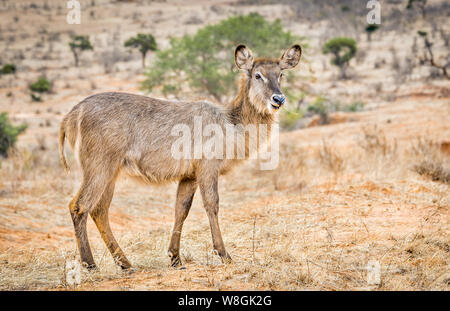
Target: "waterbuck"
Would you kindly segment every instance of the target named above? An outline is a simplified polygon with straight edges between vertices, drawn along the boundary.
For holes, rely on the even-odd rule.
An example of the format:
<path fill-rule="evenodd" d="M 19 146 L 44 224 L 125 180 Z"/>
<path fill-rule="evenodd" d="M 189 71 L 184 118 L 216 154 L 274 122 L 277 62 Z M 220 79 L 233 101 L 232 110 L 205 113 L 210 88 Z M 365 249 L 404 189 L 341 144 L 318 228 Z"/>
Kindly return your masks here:
<path fill-rule="evenodd" d="M 67 139 L 82 169 L 82 185 L 68 206 L 70 210 L 82 263 L 89 269 L 96 267 L 88 241 L 86 226 L 87 219 L 90 214 L 116 263 L 124 269 L 129 269 L 131 265 L 112 234 L 108 217 L 108 211 L 113 195 L 116 179 L 121 172 L 149 183 L 160 184 L 165 182 L 178 181 L 178 186 L 175 207 L 175 221 L 168 251 L 172 266 L 176 267 L 181 265 L 179 252 L 182 227 L 190 209 L 195 191 L 199 187 L 210 225 L 214 249 L 224 262 L 231 259 L 224 246 L 218 222 L 219 201 L 218 188 L 218 177 L 240 160 L 232 159 L 188 157 L 184 159 L 175 159 L 171 151 L 176 137 L 169 135 L 176 124 L 184 124 L 192 129 L 194 117 L 201 117 L 203 126 L 210 124 L 217 124 L 222 128 L 229 125 L 265 124 L 269 126 L 275 121 L 275 114 L 286 100 L 280 88 L 282 70 L 293 68 L 298 64 L 301 56 L 301 46 L 293 45 L 279 58 L 253 58 L 252 52 L 245 45 L 239 45 L 235 50 L 235 64 L 242 71 L 238 94 L 228 107 L 220 107 L 207 102 L 193 102 L 171 101 L 124 93 L 112 92 L 93 95 L 80 102 L 64 117 L 60 127 L 59 150 L 63 166 L 68 169 L 64 154 L 64 143 Z M 248 157 L 249 136 L 245 134 L 246 156 Z"/>

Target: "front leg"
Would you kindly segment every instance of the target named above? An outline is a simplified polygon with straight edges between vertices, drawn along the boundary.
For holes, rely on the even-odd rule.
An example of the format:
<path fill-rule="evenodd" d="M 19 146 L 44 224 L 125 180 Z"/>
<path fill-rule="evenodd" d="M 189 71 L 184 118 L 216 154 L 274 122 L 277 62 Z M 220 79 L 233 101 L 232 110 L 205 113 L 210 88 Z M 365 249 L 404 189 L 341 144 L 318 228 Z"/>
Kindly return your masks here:
<path fill-rule="evenodd" d="M 222 238 L 218 219 L 219 205 L 218 182 L 218 173 L 213 174 L 208 174 L 208 175 L 199 177 L 199 185 L 203 201 L 203 204 L 209 219 L 213 243 L 215 250 L 221 258 L 223 262 L 227 262 L 231 261 L 231 257 L 227 252 Z"/>
<path fill-rule="evenodd" d="M 168 253 L 171 260 L 171 267 L 177 267 L 182 265 L 182 263 L 179 254 L 180 245 L 180 241 L 183 224 L 188 214 L 192 204 L 193 199 L 197 186 L 196 179 L 184 179 L 179 182 L 175 207 L 175 221 L 171 238 Z"/>

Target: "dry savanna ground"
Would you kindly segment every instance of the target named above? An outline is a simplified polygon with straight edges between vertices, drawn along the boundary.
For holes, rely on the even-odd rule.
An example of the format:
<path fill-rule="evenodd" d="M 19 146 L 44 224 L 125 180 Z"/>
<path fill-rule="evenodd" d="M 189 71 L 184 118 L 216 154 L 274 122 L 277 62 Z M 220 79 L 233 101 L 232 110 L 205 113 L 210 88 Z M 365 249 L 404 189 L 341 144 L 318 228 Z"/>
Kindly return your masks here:
<path fill-rule="evenodd" d="M 0 289 L 5 290 L 253 290 L 450 290 L 450 229 L 449 225 L 450 141 L 450 83 L 441 77 L 429 78 L 430 69 L 422 66 L 406 69 L 409 49 L 417 29 L 429 27 L 419 18 L 411 30 L 386 30 L 367 41 L 363 32 L 357 41 L 364 54 L 351 63 L 352 79 L 340 81 L 328 58 L 319 52 L 324 39 L 338 34 L 346 27 L 329 27 L 327 23 L 296 20 L 287 6 L 280 4 L 254 5 L 237 5 L 237 1 L 181 1 L 124 3 L 105 1 L 82 1 L 87 11 L 80 26 L 65 24 L 65 7 L 54 1 L 35 1 L 38 8 L 29 6 L 0 11 L 2 62 L 17 62 L 19 71 L 13 76 L 0 77 L 0 111 L 7 111 L 15 123 L 25 122 L 30 126 L 19 138 L 16 150 L 6 159 L 1 159 L 0 176 Z M 92 221 L 88 220 L 88 233 L 99 271 L 82 270 L 82 283 L 72 288 L 65 280 L 65 264 L 67 260 L 78 259 L 73 228 L 67 205 L 79 185 L 80 178 L 72 153 L 67 154 L 73 171 L 67 175 L 60 166 L 57 151 L 59 121 L 70 108 L 86 96 L 103 91 L 124 91 L 138 93 L 141 79 L 140 54 L 123 49 L 123 40 L 139 31 L 152 32 L 164 48 L 168 36 L 194 32 L 199 27 L 237 13 L 245 14 L 256 10 L 269 19 L 285 16 L 284 26 L 297 34 L 308 38 L 309 49 L 305 51 L 305 61 L 298 70 L 298 87 L 315 96 L 325 94 L 345 102 L 364 101 L 364 110 L 357 112 L 338 112 L 330 115 L 331 124 L 319 126 L 312 120 L 309 127 L 282 133 L 280 139 L 280 163 L 275 171 L 259 171 L 257 162 L 247 162 L 220 180 L 220 221 L 225 244 L 234 261 L 223 265 L 213 251 L 208 221 L 198 192 L 184 226 L 181 251 L 186 270 L 170 269 L 167 249 L 173 222 L 176 185 L 146 186 L 125 178 L 118 182 L 110 211 L 110 221 L 117 240 L 136 269 L 134 273 L 126 273 L 117 268 Z M 71 31 L 80 34 L 89 34 L 97 49 L 82 55 L 80 68 L 75 68 L 67 43 Z M 39 104 L 30 100 L 28 84 L 43 73 L 53 81 L 53 90 Z M 372 261 L 380 262 L 381 283 L 367 284 L 367 264 Z M 445 51 L 445 47 L 436 43 L 437 52 Z"/>

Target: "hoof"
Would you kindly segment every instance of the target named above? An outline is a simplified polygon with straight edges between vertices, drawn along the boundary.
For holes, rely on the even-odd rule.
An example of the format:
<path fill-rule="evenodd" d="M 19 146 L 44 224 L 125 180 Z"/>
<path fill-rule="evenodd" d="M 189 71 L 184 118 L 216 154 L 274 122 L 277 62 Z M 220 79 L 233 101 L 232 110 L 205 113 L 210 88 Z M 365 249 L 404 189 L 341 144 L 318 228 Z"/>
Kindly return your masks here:
<path fill-rule="evenodd" d="M 185 270 L 187 269 L 186 266 L 185 266 L 180 263 L 181 264 L 174 266 L 175 265 L 171 265 L 171 268 L 175 270 Z"/>
<path fill-rule="evenodd" d="M 125 269 L 125 268 L 122 267 L 122 273 L 129 274 L 135 274 L 133 273 L 137 272 L 137 269 L 133 267 L 129 267 Z"/>
<path fill-rule="evenodd" d="M 224 256 L 220 256 L 221 258 L 222 263 L 224 264 L 228 264 L 233 262 L 233 261 L 231 257 L 227 252 Z"/>
<path fill-rule="evenodd" d="M 133 268 L 130 263 L 126 262 L 128 263 L 123 263 L 119 262 L 117 263 L 121 268 L 121 269 L 125 271 L 128 270 L 133 269 Z"/>
<path fill-rule="evenodd" d="M 220 251 L 214 250 L 215 254 L 216 254 L 220 257 L 223 264 L 230 263 L 232 262 L 232 258 L 231 257 L 226 251 L 222 253 L 218 252 Z"/>
<path fill-rule="evenodd" d="M 122 270 L 127 270 L 132 268 L 132 267 L 131 263 L 126 259 L 128 258 L 114 258 L 115 263 L 119 266 L 120 266 Z"/>
<path fill-rule="evenodd" d="M 98 269 L 98 268 L 95 263 L 91 264 L 89 264 L 85 262 L 83 262 L 82 266 L 86 268 L 89 271 L 97 271 Z"/>
<path fill-rule="evenodd" d="M 177 257 L 172 257 L 171 260 L 171 266 L 172 268 L 176 268 L 181 269 L 183 267 L 182 264 L 181 260 L 179 256 L 175 256 Z"/>
<path fill-rule="evenodd" d="M 119 265 L 123 271 L 131 270 L 135 269 L 130 265 Z"/>

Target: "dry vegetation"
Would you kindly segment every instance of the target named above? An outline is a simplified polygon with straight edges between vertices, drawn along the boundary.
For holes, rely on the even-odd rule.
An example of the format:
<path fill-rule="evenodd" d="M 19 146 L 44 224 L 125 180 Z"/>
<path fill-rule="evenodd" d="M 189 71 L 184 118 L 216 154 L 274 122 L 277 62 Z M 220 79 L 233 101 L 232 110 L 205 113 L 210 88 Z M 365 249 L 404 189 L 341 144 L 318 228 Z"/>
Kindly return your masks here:
<path fill-rule="evenodd" d="M 339 80 L 327 57 L 320 55 L 320 45 L 328 38 L 346 27 L 328 27 L 325 22 L 300 21 L 289 15 L 284 26 L 309 39 L 310 49 L 306 51 L 305 62 L 298 73 L 298 88 L 308 91 L 305 102 L 322 93 L 346 103 L 363 99 L 366 108 L 360 112 L 341 112 L 331 116 L 331 124 L 282 133 L 280 141 L 280 165 L 276 171 L 260 171 L 256 162 L 249 162 L 235 170 L 220 181 L 221 207 L 220 218 L 225 244 L 235 261 L 224 266 L 213 253 L 208 221 L 198 192 L 184 228 L 181 251 L 186 270 L 169 269 L 169 259 L 166 254 L 173 222 L 175 185 L 164 187 L 145 187 L 126 179 L 118 183 L 110 214 L 113 232 L 137 271 L 130 274 L 122 272 L 114 264 L 92 221 L 88 223 L 89 238 L 99 270 L 94 272 L 83 271 L 80 290 L 178 289 L 243 290 L 259 289 L 268 290 L 450 290 L 450 230 L 449 226 L 450 188 L 450 96 L 448 79 L 430 79 L 430 69 L 416 64 L 410 68 L 408 59 L 417 29 L 429 27 L 423 20 L 412 21 L 409 28 L 399 22 L 398 30 L 390 23 L 367 43 L 364 32 L 358 36 L 359 56 L 351 63 L 353 79 Z M 238 4 L 234 1 L 188 1 L 117 3 L 111 4 L 107 1 L 87 1 L 82 23 L 78 28 L 65 24 L 65 8 L 58 1 L 35 1 L 38 7 L 0 11 L 2 63 L 16 61 L 19 71 L 13 76 L 0 76 L 0 110 L 9 112 L 14 122 L 28 122 L 29 128 L 19 139 L 17 150 L 7 159 L 1 159 L 0 176 L 0 290 L 73 289 L 65 283 L 65 261 L 78 258 L 72 225 L 67 205 L 80 180 L 75 169 L 67 176 L 60 167 L 57 149 L 57 133 L 60 119 L 76 102 L 93 93 L 109 90 L 136 92 L 142 79 L 140 54 L 127 52 L 123 47 L 123 40 L 143 29 L 152 32 L 164 48 L 168 35 L 179 35 L 238 12 L 245 13 L 257 10 L 268 18 L 281 17 L 292 11 L 284 4 Z M 67 44 L 70 32 L 90 34 L 95 50 L 82 55 L 80 68 L 75 68 Z M 31 102 L 27 85 L 43 73 L 53 82 L 52 92 L 39 103 Z M 381 266 L 381 285 L 367 286 L 367 262 L 378 260 Z M 439 20 L 439 11 L 430 9 L 427 18 Z M 449 32 L 448 22 L 442 22 L 442 30 Z M 438 52 L 445 49 L 443 42 L 435 46 Z M 73 168 L 76 162 L 69 156 Z"/>

